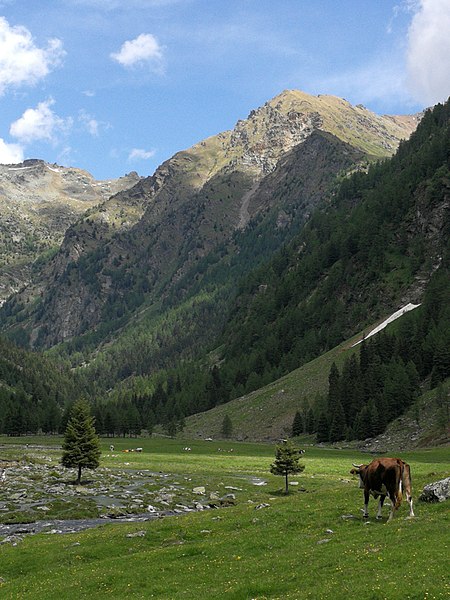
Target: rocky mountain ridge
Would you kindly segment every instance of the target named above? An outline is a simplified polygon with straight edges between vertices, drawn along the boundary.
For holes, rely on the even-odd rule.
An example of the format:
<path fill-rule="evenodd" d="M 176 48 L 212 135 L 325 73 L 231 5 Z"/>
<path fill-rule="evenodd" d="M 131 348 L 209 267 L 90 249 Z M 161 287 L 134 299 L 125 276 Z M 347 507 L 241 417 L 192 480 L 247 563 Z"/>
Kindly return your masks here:
<path fill-rule="evenodd" d="M 274 172 L 280 160 L 293 150 L 302 148 L 314 132 L 326 132 L 359 153 L 357 163 L 392 154 L 400 140 L 408 137 L 417 124 L 417 117 L 380 117 L 361 106 L 355 107 L 346 101 L 332 96 L 312 96 L 295 90 L 284 92 L 251 113 L 247 119 L 238 121 L 234 129 L 206 139 L 187 150 L 179 152 L 160 166 L 153 176 L 140 180 L 133 188 L 123 191 L 91 209 L 67 231 L 59 253 L 37 273 L 31 286 L 15 299 L 21 313 L 20 320 L 32 334 L 31 339 L 48 346 L 70 338 L 100 324 L 109 305 L 126 304 L 117 311 L 132 310 L 145 298 L 170 296 L 171 284 L 184 276 L 218 246 L 230 244 L 235 231 L 244 230 L 250 221 L 278 201 L 268 197 L 262 201 L 263 179 Z M 38 311 L 22 310 L 25 305 L 40 297 Z M 300 210 L 310 209 L 311 185 Z M 279 225 L 286 220 L 281 206 Z M 130 291 L 134 294 L 133 307 L 129 303 Z"/>
<path fill-rule="evenodd" d="M 11 293 L 16 292 L 29 281 L 32 262 L 40 253 L 59 247 L 66 231 L 85 211 L 103 202 L 112 195 L 134 186 L 140 178 L 135 171 L 116 180 L 98 181 L 86 171 L 71 167 L 65 167 L 35 159 L 31 159 L 15 165 L 0 165 L 0 201 L 1 205 L 0 228 L 1 234 L 0 251 L 0 302 L 4 301 Z"/>

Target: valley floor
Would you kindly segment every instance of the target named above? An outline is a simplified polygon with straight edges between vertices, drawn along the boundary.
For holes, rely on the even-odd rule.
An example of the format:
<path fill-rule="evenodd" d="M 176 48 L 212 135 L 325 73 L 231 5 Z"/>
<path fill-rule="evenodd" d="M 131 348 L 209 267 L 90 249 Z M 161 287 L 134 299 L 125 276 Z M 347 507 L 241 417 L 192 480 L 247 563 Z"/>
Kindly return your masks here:
<path fill-rule="evenodd" d="M 449 476 L 450 451 L 446 448 L 401 453 L 411 465 L 416 519 L 407 519 L 407 506 L 402 506 L 396 519 L 387 526 L 388 507 L 381 523 L 375 520 L 376 505 L 373 499 L 369 506 L 370 519 L 361 519 L 362 493 L 349 471 L 353 462 L 363 462 L 368 457 L 355 451 L 311 448 L 303 455 L 304 472 L 292 478 L 288 497 L 282 493 L 283 480 L 268 472 L 275 453 L 272 445 L 154 439 L 116 440 L 114 453 L 109 452 L 110 440 L 103 440 L 102 468 L 86 477 L 86 482 L 76 493 L 79 500 L 84 498 L 83 490 L 92 489 L 105 470 L 110 477 L 147 472 L 167 476 L 168 486 L 159 480 L 159 494 L 164 487 L 182 488 L 187 501 L 205 503 L 213 498 L 229 496 L 230 505 L 226 508 L 189 512 L 144 523 L 111 524 L 87 531 L 60 535 L 45 533 L 22 537 L 16 543 L 0 541 L 0 596 L 5 599 L 120 598 L 202 599 L 219 598 L 238 600 L 251 599 L 356 598 L 360 599 L 403 598 L 408 599 L 449 598 L 450 580 L 448 572 L 448 507 L 445 503 L 432 505 L 416 502 L 424 484 Z M 57 464 L 60 451 L 56 439 L 53 447 L 23 447 L 1 438 L 0 459 L 29 466 L 29 480 L 39 474 L 46 465 L 58 472 Z M 60 485 L 66 485 L 72 474 L 62 474 Z M 142 446 L 142 453 L 121 451 Z"/>

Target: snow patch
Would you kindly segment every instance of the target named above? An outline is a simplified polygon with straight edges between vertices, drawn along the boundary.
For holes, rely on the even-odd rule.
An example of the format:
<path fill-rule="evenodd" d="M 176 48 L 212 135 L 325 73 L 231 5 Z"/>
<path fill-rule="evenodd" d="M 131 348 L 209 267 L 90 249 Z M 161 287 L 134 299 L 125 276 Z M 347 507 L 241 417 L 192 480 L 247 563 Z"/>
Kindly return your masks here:
<path fill-rule="evenodd" d="M 16 171 L 32 169 L 33 167 L 31 166 L 27 166 L 29 167 L 9 167 L 8 170 L 11 171 Z"/>
<path fill-rule="evenodd" d="M 48 165 L 46 165 L 47 169 L 48 169 L 53 172 L 58 173 L 62 172 L 61 171 L 61 170 L 54 168 L 53 168 Z"/>
<path fill-rule="evenodd" d="M 353 347 L 361 343 L 363 340 L 368 338 L 374 335 L 386 327 L 390 323 L 394 321 L 408 312 L 420 306 L 420 304 L 416 304 L 408 303 L 408 304 L 395 312 L 380 324 L 371 331 L 362 339 L 354 343 L 351 347 Z"/>

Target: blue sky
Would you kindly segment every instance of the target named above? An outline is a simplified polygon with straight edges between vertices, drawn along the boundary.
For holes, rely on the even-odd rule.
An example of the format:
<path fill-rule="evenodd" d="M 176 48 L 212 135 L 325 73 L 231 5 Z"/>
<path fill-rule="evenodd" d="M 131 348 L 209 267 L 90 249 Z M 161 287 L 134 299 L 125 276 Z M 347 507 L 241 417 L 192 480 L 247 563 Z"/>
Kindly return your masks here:
<path fill-rule="evenodd" d="M 300 89 L 311 94 L 334 94 L 379 113 L 408 114 L 447 99 L 450 92 L 450 0 L 26 0 L 0 0 L 0 163 L 13 163 L 30 157 L 86 169 L 99 179 L 118 177 L 133 169 L 146 176 L 175 152 L 226 129 L 284 89 Z"/>

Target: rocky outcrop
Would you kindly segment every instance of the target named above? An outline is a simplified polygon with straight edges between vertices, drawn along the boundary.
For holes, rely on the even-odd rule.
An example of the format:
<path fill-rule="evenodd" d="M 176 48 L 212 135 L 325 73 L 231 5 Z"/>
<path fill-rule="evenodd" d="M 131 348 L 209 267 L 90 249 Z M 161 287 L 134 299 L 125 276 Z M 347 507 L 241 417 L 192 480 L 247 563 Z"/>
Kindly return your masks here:
<path fill-rule="evenodd" d="M 425 486 L 419 498 L 419 501 L 434 503 L 437 502 L 443 502 L 450 498 L 450 477 L 432 483 Z"/>
<path fill-rule="evenodd" d="M 20 164 L 14 165 L 0 165 L 0 200 L 1 204 L 0 227 L 0 304 L 12 293 L 17 291 L 30 281 L 32 263 L 41 253 L 59 246 L 67 229 L 87 210 L 103 202 L 112 195 L 132 187 L 139 181 L 140 177 L 134 172 L 120 178 L 107 181 L 97 181 L 87 172 L 79 169 L 48 164 L 40 160 L 27 160 Z"/>
<path fill-rule="evenodd" d="M 172 282 L 180 280 L 218 245 L 232 245 L 232 237 L 236 229 L 243 229 L 261 211 L 272 209 L 279 200 L 275 187 L 283 186 L 283 177 L 289 180 L 289 153 L 295 152 L 295 160 L 300 162 L 303 147 L 308 148 L 304 161 L 317 176 L 315 181 L 310 176 L 308 187 L 297 181 L 298 196 L 289 208 L 280 206 L 277 222 L 280 229 L 288 227 L 294 214 L 300 224 L 329 184 L 328 162 L 345 171 L 364 157 L 387 156 L 395 150 L 400 140 L 409 136 L 415 125 L 413 121 L 400 123 L 388 117 L 382 117 L 333 96 L 311 96 L 298 91 L 287 91 L 250 113 L 247 119 L 238 121 L 234 129 L 209 138 L 175 155 L 160 166 L 153 176 L 140 181 L 132 188 L 109 198 L 68 229 L 58 254 L 37 273 L 31 286 L 20 294 L 8 309 L 9 313 L 21 312 L 20 320 L 31 332 L 31 341 L 50 346 L 96 327 L 102 319 L 106 305 L 128 298 L 131 289 L 139 297 L 169 289 Z M 348 162 L 342 161 L 342 148 L 336 150 L 337 160 L 333 161 L 333 145 L 313 133 L 322 132 L 347 148 Z M 275 194 L 264 196 L 262 182 L 273 175 L 276 186 L 268 186 Z M 323 180 L 314 164 L 325 166 Z M 276 174 L 281 161 L 285 161 L 284 167 Z M 311 138 L 315 144 L 305 144 Z M 337 175 L 333 166 L 329 172 Z"/>

